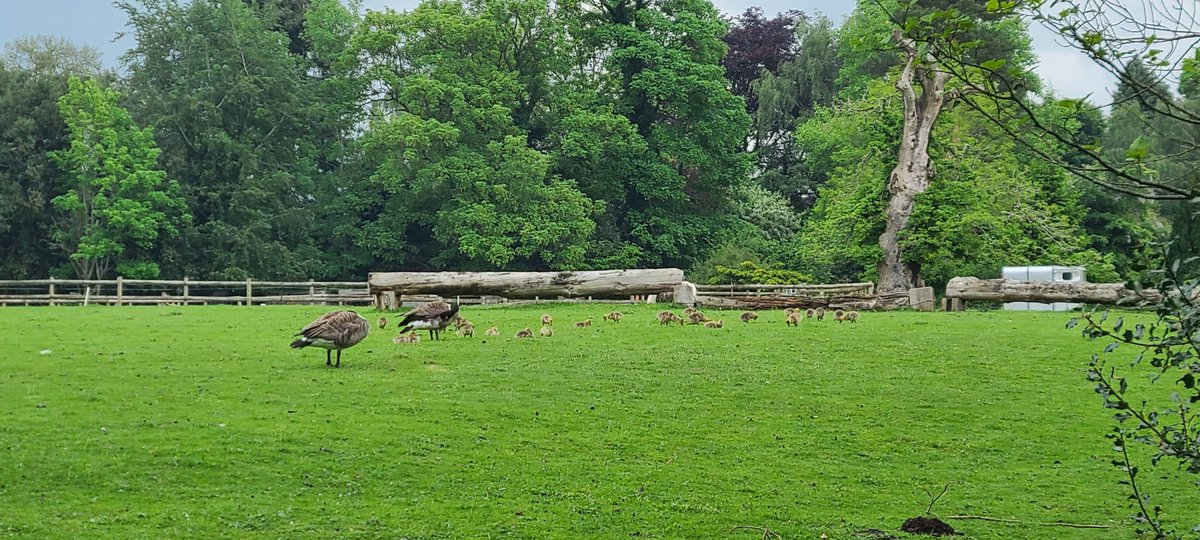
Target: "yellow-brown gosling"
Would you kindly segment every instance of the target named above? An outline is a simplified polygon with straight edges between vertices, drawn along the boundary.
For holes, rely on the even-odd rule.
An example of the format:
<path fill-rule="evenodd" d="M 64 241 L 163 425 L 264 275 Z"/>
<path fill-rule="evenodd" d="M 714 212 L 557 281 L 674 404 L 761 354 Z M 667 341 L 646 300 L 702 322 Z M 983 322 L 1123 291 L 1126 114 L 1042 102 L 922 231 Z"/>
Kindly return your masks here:
<path fill-rule="evenodd" d="M 528 328 L 518 331 L 515 335 L 516 338 L 530 338 L 533 336 L 533 332 Z"/>
<path fill-rule="evenodd" d="M 750 321 L 755 320 L 759 317 L 757 313 L 751 311 L 747 311 L 740 315 L 740 320 L 745 323 Z"/>
<path fill-rule="evenodd" d="M 549 314 L 543 314 L 541 317 L 541 324 L 545 326 L 549 326 L 553 324 L 553 317 Z"/>
<path fill-rule="evenodd" d="M 704 324 L 705 328 L 723 328 L 723 320 L 718 320 L 716 321 L 709 321 Z"/>
<path fill-rule="evenodd" d="M 467 322 L 458 326 L 457 335 L 464 337 L 473 337 L 475 329 L 473 323 Z"/>
<path fill-rule="evenodd" d="M 385 329 L 388 323 L 388 319 L 385 317 L 380 317 L 378 320 L 377 324 L 379 329 Z"/>
<path fill-rule="evenodd" d="M 805 317 L 810 319 L 815 317 L 815 310 L 812 308 L 808 308 L 805 312 Z"/>
<path fill-rule="evenodd" d="M 815 318 L 819 321 L 823 321 L 823 320 L 825 313 L 825 309 L 823 308 L 817 308 L 814 314 Z"/>
<path fill-rule="evenodd" d="M 855 324 L 859 318 L 859 312 L 855 311 L 850 311 L 845 314 L 845 320 Z"/>
<path fill-rule="evenodd" d="M 603 319 L 608 320 L 615 322 L 619 322 L 623 317 L 623 313 L 616 311 L 603 315 Z"/>
<path fill-rule="evenodd" d="M 540 330 L 539 329 L 539 334 L 543 337 L 552 337 L 553 333 L 552 327 L 547 325 L 548 326 L 542 326 Z"/>
<path fill-rule="evenodd" d="M 834 320 L 839 323 L 844 321 L 845 317 L 845 312 L 841 309 L 837 309 L 834 313 Z"/>
<path fill-rule="evenodd" d="M 499 328 L 494 326 L 489 328 L 484 333 L 488 336 L 498 336 L 500 333 Z"/>
<path fill-rule="evenodd" d="M 788 315 L 785 322 L 788 327 L 793 326 L 798 327 L 800 324 L 800 312 L 794 312 Z"/>

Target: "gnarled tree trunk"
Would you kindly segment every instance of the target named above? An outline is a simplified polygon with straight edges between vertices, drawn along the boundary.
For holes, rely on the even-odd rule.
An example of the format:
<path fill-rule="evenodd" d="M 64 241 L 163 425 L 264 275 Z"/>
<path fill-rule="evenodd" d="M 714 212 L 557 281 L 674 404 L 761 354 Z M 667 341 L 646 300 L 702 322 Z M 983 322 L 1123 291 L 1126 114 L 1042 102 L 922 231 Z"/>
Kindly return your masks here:
<path fill-rule="evenodd" d="M 911 288 L 923 286 L 918 267 L 905 261 L 899 245 L 900 234 L 907 226 L 914 207 L 915 197 L 929 187 L 932 170 L 929 149 L 933 127 L 943 108 L 959 95 L 956 91 L 947 93 L 946 87 L 951 74 L 938 69 L 933 59 L 921 59 L 915 43 L 910 39 L 903 37 L 899 30 L 894 30 L 893 38 L 906 54 L 906 64 L 895 85 L 903 95 L 904 115 L 897 165 L 891 173 L 888 182 L 889 202 L 885 212 L 886 226 L 879 239 L 883 258 L 878 267 L 880 294 L 902 292 Z M 914 82 L 921 87 L 919 93 L 914 86 Z"/>

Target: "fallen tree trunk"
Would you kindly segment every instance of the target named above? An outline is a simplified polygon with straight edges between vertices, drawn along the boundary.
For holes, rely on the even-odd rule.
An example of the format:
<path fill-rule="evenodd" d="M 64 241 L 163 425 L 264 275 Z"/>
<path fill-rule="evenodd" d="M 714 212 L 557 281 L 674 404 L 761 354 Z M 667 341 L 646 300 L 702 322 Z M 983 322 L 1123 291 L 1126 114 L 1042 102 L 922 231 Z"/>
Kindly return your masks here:
<path fill-rule="evenodd" d="M 675 268 L 643 269 L 564 272 L 382 272 L 369 274 L 368 284 L 371 294 L 378 296 L 385 292 L 393 292 L 400 295 L 435 294 L 443 296 L 466 295 L 493 295 L 514 299 L 523 299 L 569 297 L 624 298 L 634 295 L 656 294 L 668 291 L 683 282 L 683 271 Z"/>
<path fill-rule="evenodd" d="M 1122 283 L 1048 282 L 1005 279 L 981 279 L 973 277 L 957 277 L 950 280 L 946 288 L 945 297 L 966 300 L 976 300 L 1006 302 L 1040 302 L 1044 303 L 1065 302 L 1133 306 L 1152 304 L 1162 299 L 1160 293 L 1152 288 L 1139 291 L 1130 290 Z"/>

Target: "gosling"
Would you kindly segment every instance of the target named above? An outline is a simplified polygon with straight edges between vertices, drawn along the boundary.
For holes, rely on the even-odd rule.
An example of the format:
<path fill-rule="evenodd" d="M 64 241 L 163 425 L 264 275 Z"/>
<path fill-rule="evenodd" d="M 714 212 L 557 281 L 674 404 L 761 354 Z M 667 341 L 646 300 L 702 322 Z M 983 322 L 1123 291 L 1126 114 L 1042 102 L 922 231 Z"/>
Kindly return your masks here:
<path fill-rule="evenodd" d="M 844 319 L 852 323 L 856 323 L 859 317 L 859 312 L 855 311 L 850 311 L 846 313 Z"/>
<path fill-rule="evenodd" d="M 457 331 L 457 334 L 462 337 L 473 337 L 475 329 L 474 325 L 469 322 L 460 325 Z"/>
<path fill-rule="evenodd" d="M 710 321 L 711 320 L 704 323 L 705 328 L 712 328 L 716 329 L 723 328 L 723 320 Z"/>
<path fill-rule="evenodd" d="M 499 328 L 494 326 L 489 328 L 484 333 L 488 336 L 498 336 L 500 333 Z"/>
<path fill-rule="evenodd" d="M 815 316 L 815 310 L 812 308 L 808 308 L 805 312 L 805 317 L 809 319 L 814 318 Z"/>
<path fill-rule="evenodd" d="M 593 318 L 588 318 L 582 321 L 575 323 L 575 328 L 583 328 L 590 327 L 592 324 Z"/>
<path fill-rule="evenodd" d="M 615 322 L 619 322 L 623 317 L 623 313 L 616 311 L 610 313 L 603 316 L 603 319 L 608 320 Z"/>
<path fill-rule="evenodd" d="M 748 311 L 741 314 L 740 317 L 741 322 L 746 323 L 755 320 L 759 317 L 757 313 L 750 311 Z"/>
<path fill-rule="evenodd" d="M 550 337 L 554 334 L 551 326 L 544 326 L 539 330 L 539 334 L 543 337 Z"/>
<path fill-rule="evenodd" d="M 819 321 L 823 321 L 823 320 L 825 313 L 825 309 L 823 308 L 817 308 L 815 311 L 815 318 Z"/>
<path fill-rule="evenodd" d="M 834 313 L 834 320 L 839 323 L 843 322 L 845 318 L 845 312 L 841 309 L 837 309 Z"/>
<path fill-rule="evenodd" d="M 701 312 L 697 311 L 688 314 L 688 319 L 690 324 L 696 325 L 710 320 Z"/>
<path fill-rule="evenodd" d="M 550 326 L 553 322 L 553 317 L 549 314 L 543 314 L 540 319 L 542 326 Z"/>
<path fill-rule="evenodd" d="M 661 325 L 670 325 L 675 322 L 683 323 L 682 318 L 670 311 L 663 311 L 658 313 L 657 317 Z"/>
<path fill-rule="evenodd" d="M 389 320 L 385 317 L 380 317 L 377 324 L 379 329 L 384 329 L 387 325 Z"/>
<path fill-rule="evenodd" d="M 399 335 L 393 338 L 393 342 L 396 344 L 415 344 L 419 342 L 420 338 L 415 332 L 410 332 L 408 333 Z"/>
<path fill-rule="evenodd" d="M 529 338 L 533 337 L 533 333 L 528 327 L 516 333 L 515 336 L 517 338 Z"/>
<path fill-rule="evenodd" d="M 793 326 L 798 327 L 800 324 L 800 314 L 798 311 L 792 313 L 788 315 L 785 322 L 787 326 L 791 327 Z"/>

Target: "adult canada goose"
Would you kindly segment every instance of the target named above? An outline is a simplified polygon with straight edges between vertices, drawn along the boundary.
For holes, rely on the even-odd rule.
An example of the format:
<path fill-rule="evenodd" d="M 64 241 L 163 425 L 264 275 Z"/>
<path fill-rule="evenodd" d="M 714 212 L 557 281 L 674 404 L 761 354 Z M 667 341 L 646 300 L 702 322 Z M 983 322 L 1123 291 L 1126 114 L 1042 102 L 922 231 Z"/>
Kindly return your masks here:
<path fill-rule="evenodd" d="M 449 326 L 456 317 L 459 310 L 458 305 L 438 300 L 421 305 L 409 311 L 399 323 L 401 333 L 405 333 L 413 329 L 425 329 L 429 331 L 431 339 L 440 339 L 440 332 Z"/>
<path fill-rule="evenodd" d="M 337 310 L 323 315 L 303 328 L 300 332 L 294 335 L 301 336 L 290 344 L 291 348 L 303 348 L 309 346 L 315 346 L 327 349 L 327 366 L 340 367 L 340 359 L 342 350 L 354 346 L 365 338 L 369 332 L 370 325 L 367 320 L 355 312 L 351 311 Z M 332 350 L 337 350 L 337 365 L 332 364 L 331 355 Z"/>

